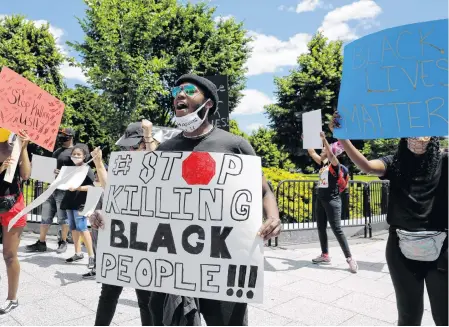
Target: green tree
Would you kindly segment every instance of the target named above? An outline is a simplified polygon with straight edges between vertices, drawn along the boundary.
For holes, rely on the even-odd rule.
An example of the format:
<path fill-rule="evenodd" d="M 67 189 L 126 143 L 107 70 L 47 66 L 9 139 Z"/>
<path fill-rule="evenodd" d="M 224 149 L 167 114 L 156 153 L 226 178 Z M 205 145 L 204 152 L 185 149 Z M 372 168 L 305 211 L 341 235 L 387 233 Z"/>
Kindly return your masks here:
<path fill-rule="evenodd" d="M 236 120 L 232 119 L 230 119 L 229 124 L 230 129 L 230 133 L 240 136 L 245 137 L 243 138 L 248 139 L 248 135 L 242 131 L 240 129 L 238 124 Z"/>
<path fill-rule="evenodd" d="M 276 132 L 276 141 L 279 145 L 284 146 L 286 151 L 290 154 L 293 161 L 299 166 L 303 167 L 310 164 L 310 159 L 302 148 L 301 136 L 302 132 L 302 114 L 314 110 L 321 109 L 324 117 L 329 119 L 337 105 L 343 62 L 341 42 L 329 42 L 321 33 L 317 33 L 308 44 L 308 52 L 299 56 L 297 68 L 292 69 L 288 76 L 275 78 L 277 102 L 266 107 L 271 126 Z M 322 130 L 328 131 L 327 123 Z"/>
<path fill-rule="evenodd" d="M 38 27 L 32 22 L 19 15 L 0 17 L 0 70 L 4 65 L 15 71 L 56 97 L 60 98 L 65 89 L 65 85 L 60 70 L 61 65 L 65 59 L 64 55 L 58 50 L 55 39 L 49 31 L 49 24 Z"/>
<path fill-rule="evenodd" d="M 289 159 L 287 153 L 283 151 L 284 150 L 274 143 L 274 139 L 276 134 L 273 130 L 266 128 L 261 127 L 250 136 L 249 140 L 255 151 L 258 156 L 261 157 L 262 162 L 262 166 L 266 168 L 279 168 L 288 170 L 294 168 L 294 166 Z"/>
<path fill-rule="evenodd" d="M 229 79 L 230 108 L 234 108 L 241 96 L 240 91 L 245 87 L 244 65 L 249 55 L 248 39 L 242 24 L 231 20 L 216 24 L 212 16 L 215 10 L 203 3 L 182 5 L 175 0 L 131 0 L 127 1 L 107 0 L 97 1 L 85 0 L 87 7 L 85 18 L 79 20 L 85 35 L 84 42 L 71 44 L 82 56 L 82 65 L 94 89 L 101 90 L 107 100 L 111 102 L 122 129 L 131 120 L 143 115 L 158 125 L 168 125 L 172 114 L 171 96 L 169 90 L 176 78 L 185 73 L 192 72 L 202 75 L 227 74 Z"/>
<path fill-rule="evenodd" d="M 88 145 L 92 151 L 95 146 L 100 146 L 104 147 L 103 153 L 105 157 L 111 152 L 115 142 L 121 134 L 121 131 L 109 132 L 113 129 L 110 125 L 114 118 L 112 117 L 113 111 L 109 102 L 105 100 L 103 96 L 93 91 L 89 87 L 77 85 L 74 89 L 69 89 L 65 92 L 64 97 L 68 117 L 67 124 L 75 129 L 77 136 L 77 141 Z"/>
<path fill-rule="evenodd" d="M 399 145 L 399 139 L 375 139 L 373 140 L 369 140 L 365 141 L 362 151 L 363 154 L 370 160 L 393 154 L 397 151 L 398 143 Z"/>

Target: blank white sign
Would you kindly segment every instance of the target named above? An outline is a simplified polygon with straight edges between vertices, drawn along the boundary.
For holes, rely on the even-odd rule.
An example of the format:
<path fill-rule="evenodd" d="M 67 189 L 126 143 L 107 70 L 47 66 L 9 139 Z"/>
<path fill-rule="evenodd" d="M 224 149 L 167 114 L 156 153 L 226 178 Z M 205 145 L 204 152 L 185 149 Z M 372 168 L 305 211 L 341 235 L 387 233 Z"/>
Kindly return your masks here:
<path fill-rule="evenodd" d="M 52 183 L 56 177 L 54 171 L 57 167 L 57 160 L 56 158 L 40 156 L 38 155 L 33 155 L 32 160 L 31 167 L 32 165 L 31 177 L 32 179 L 48 183 Z"/>
<path fill-rule="evenodd" d="M 302 116 L 303 138 L 303 149 L 322 149 L 323 144 L 320 135 L 321 130 L 322 132 L 322 121 L 321 110 L 317 110 L 305 113 Z"/>

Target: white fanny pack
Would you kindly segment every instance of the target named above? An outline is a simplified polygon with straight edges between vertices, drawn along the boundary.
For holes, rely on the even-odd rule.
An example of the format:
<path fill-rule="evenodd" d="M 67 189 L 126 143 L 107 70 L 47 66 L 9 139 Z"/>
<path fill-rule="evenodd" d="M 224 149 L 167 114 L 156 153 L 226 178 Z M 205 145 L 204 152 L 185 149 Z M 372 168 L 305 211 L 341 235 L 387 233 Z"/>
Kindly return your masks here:
<path fill-rule="evenodd" d="M 435 231 L 423 231 L 413 232 L 397 229 L 396 232 L 399 238 L 399 246 L 403 255 L 410 260 L 431 262 L 437 260 L 440 255 L 442 247 L 447 236 L 447 232 Z"/>

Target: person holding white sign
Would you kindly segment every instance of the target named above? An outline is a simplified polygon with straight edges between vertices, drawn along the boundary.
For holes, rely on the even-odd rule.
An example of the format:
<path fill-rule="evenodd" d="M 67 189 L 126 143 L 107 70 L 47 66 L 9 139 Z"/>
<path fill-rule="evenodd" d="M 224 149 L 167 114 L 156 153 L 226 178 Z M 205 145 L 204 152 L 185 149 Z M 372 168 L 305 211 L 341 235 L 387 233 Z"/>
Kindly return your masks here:
<path fill-rule="evenodd" d="M 309 150 L 309 153 L 316 162 L 322 164 L 319 175 L 318 190 L 318 196 L 315 205 L 315 209 L 318 228 L 318 232 L 321 246 L 321 255 L 311 261 L 316 264 L 329 264 L 331 260 L 328 249 L 327 224 L 329 223 L 334 234 L 342 250 L 349 265 L 349 270 L 355 274 L 358 269 L 357 263 L 352 257 L 347 240 L 341 227 L 341 214 L 342 204 L 340 194 L 347 189 L 347 176 L 345 180 L 343 174 L 343 167 L 337 158 L 344 150 L 336 146 L 331 147 L 327 140 L 324 132 L 320 133 L 324 147 L 320 157 L 314 151 Z"/>
<path fill-rule="evenodd" d="M 63 197 L 61 204 L 61 210 L 66 210 L 69 226 L 72 233 L 75 249 L 75 254 L 66 260 L 66 263 L 72 263 L 83 259 L 84 255 L 81 250 L 80 237 L 82 235 L 89 256 L 88 263 L 88 268 L 93 269 L 95 260 L 92 245 L 92 239 L 87 224 L 87 217 L 80 214 L 84 207 L 89 186 L 93 186 L 94 182 L 94 175 L 93 170 L 89 167 L 88 173 L 84 180 L 78 188 L 70 187 Z M 84 147 L 76 146 L 72 148 L 71 159 L 76 166 L 82 166 L 86 160 L 87 156 L 86 149 L 85 151 Z"/>
<path fill-rule="evenodd" d="M 8 167 L 13 164 L 14 160 L 11 156 L 12 149 L 12 145 L 7 141 L 0 142 L 0 217 L 3 235 L 3 257 L 7 268 L 8 286 L 8 293 L 6 302 L 0 308 L 0 314 L 6 314 L 18 306 L 17 292 L 19 284 L 20 266 L 17 255 L 21 235 L 26 224 L 26 215 L 20 218 L 14 225 L 12 229 L 8 232 L 8 224 L 15 216 L 25 208 L 25 202 L 22 191 L 21 182 L 26 180 L 30 177 L 31 171 L 31 165 L 29 160 L 27 147 L 29 143 L 29 139 L 26 131 L 22 131 L 19 135 L 22 146 L 18 160 L 18 164 L 11 183 L 3 181 Z"/>
<path fill-rule="evenodd" d="M 364 172 L 390 181 L 390 190 L 388 204 L 387 221 L 390 225 L 389 236 L 386 247 L 386 260 L 395 290 L 398 313 L 398 325 L 419 326 L 422 320 L 424 308 L 424 282 L 427 289 L 433 318 L 437 326 L 448 326 L 448 242 L 447 238 L 448 222 L 448 154 L 439 151 L 439 141 L 437 137 L 401 138 L 397 153 L 373 160 L 367 160 L 352 144 L 350 140 L 340 140 L 349 158 Z M 340 128 L 339 116 L 336 112 L 329 128 Z"/>
<path fill-rule="evenodd" d="M 117 143 L 121 148 L 122 151 L 155 151 L 159 143 L 152 136 L 152 123 L 145 119 L 140 122 L 129 124 L 124 134 Z M 110 326 L 115 313 L 119 298 L 123 289 L 121 286 L 111 285 L 103 283 L 96 314 L 95 326 Z M 150 298 L 151 292 L 139 289 L 135 289 L 140 311 L 142 325 L 147 326 L 154 325 L 149 308 Z M 102 159 L 102 152 L 100 148 L 96 148 L 92 153 L 98 176 L 101 186 L 105 189 L 107 181 L 107 172 Z M 104 228 L 104 221 L 100 210 L 96 210 L 89 218 L 93 230 L 94 246 L 95 248 L 98 235 L 98 228 Z M 88 278 L 96 275 L 96 267 L 93 267 L 92 271 L 82 276 Z"/>
<path fill-rule="evenodd" d="M 230 153 L 256 156 L 255 151 L 248 142 L 243 138 L 214 127 L 210 120 L 217 109 L 218 95 L 216 85 L 205 78 L 190 74 L 179 77 L 172 91 L 175 113 L 174 122 L 183 132 L 171 139 L 166 141 L 159 146 L 158 151 L 185 151 Z M 247 304 L 205 299 L 199 299 L 199 309 L 207 324 L 216 326 L 231 325 L 247 325 Z M 259 235 L 265 240 L 278 236 L 280 232 L 280 220 L 276 200 L 266 181 L 263 176 L 263 193 L 262 191 L 264 213 L 267 218 L 259 231 Z M 164 321 L 165 302 L 167 294 L 152 292 L 150 307 L 154 325 L 162 325 Z"/>

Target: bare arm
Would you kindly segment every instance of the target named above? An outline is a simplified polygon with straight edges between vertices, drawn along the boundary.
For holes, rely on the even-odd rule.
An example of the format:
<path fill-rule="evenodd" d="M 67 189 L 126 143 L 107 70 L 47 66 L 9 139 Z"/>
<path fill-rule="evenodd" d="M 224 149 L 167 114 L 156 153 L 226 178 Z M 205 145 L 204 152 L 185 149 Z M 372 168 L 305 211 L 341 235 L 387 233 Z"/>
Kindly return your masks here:
<path fill-rule="evenodd" d="M 350 140 L 339 140 L 343 146 L 347 155 L 356 166 L 363 172 L 367 174 L 371 174 L 380 177 L 384 176 L 386 172 L 386 168 L 383 162 L 377 159 L 373 160 L 369 160 L 361 153 L 357 149 L 351 142 Z"/>
<path fill-rule="evenodd" d="M 29 143 L 29 139 L 27 133 L 23 129 L 19 135 L 22 145 L 20 156 L 19 158 L 20 176 L 22 180 L 27 180 L 30 178 L 31 172 L 31 166 L 28 154 L 27 147 Z"/>
<path fill-rule="evenodd" d="M 321 156 L 317 154 L 315 150 L 313 149 L 309 149 L 307 150 L 309 155 L 317 164 L 321 165 L 322 161 Z"/>
<path fill-rule="evenodd" d="M 276 199 L 267 182 L 263 175 L 262 185 L 263 193 L 263 206 L 264 214 L 267 219 L 259 230 L 259 234 L 264 240 L 268 240 L 279 235 L 281 226 L 280 225 L 279 211 L 277 205 Z"/>
<path fill-rule="evenodd" d="M 105 188 L 107 183 L 107 171 L 104 165 L 102 158 L 102 152 L 101 150 L 98 146 L 91 154 L 94 163 L 97 171 L 97 176 L 98 176 L 101 187 Z"/>
<path fill-rule="evenodd" d="M 147 152 L 148 151 L 155 151 L 159 145 L 157 141 L 152 137 L 152 123 L 149 121 L 144 119 L 143 121 L 142 119 L 142 127 L 144 135 L 144 140 Z"/>
<path fill-rule="evenodd" d="M 339 165 L 339 161 L 333 152 L 330 145 L 327 140 L 324 132 L 321 132 L 321 135 L 326 152 L 329 160 L 333 166 L 337 166 Z"/>

